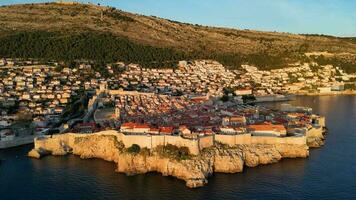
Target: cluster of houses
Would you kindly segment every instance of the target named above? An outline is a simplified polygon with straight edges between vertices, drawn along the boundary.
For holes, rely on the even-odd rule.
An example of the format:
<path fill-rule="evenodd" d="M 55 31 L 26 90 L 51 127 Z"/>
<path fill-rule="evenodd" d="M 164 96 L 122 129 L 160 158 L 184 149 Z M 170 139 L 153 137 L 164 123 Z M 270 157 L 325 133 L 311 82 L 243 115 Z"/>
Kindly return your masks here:
<path fill-rule="evenodd" d="M 141 125 L 147 129 L 147 123 L 150 127 L 149 133 L 156 134 L 162 134 L 174 133 L 177 129 L 185 127 L 184 133 L 193 133 L 189 137 L 210 133 L 235 134 L 255 131 L 254 135 L 264 131 L 274 135 L 283 136 L 291 134 L 291 123 L 297 119 L 304 126 L 308 125 L 311 119 L 308 113 L 302 118 L 298 117 L 291 119 L 288 115 L 242 105 L 229 105 L 233 102 L 223 103 L 215 100 L 222 96 L 225 88 L 234 88 L 236 96 L 253 95 L 261 96 L 273 94 L 296 93 L 301 90 L 313 88 L 323 92 L 343 89 L 343 81 L 349 80 L 349 75 L 338 68 L 330 65 L 320 66 L 315 63 L 300 64 L 287 68 L 268 71 L 262 71 L 253 66 L 243 65 L 241 70 L 229 70 L 219 63 L 211 60 L 180 61 L 176 69 L 153 69 L 143 68 L 134 64 L 127 65 L 120 63 L 115 66 L 107 64 L 106 68 L 111 76 L 105 76 L 94 69 L 89 63 L 83 63 L 73 68 L 64 67 L 57 63 L 39 63 L 35 61 L 21 61 L 9 59 L 0 59 L 0 128 L 9 127 L 16 118 L 16 114 L 20 112 L 27 112 L 32 114 L 34 127 L 39 131 L 44 130 L 53 122 L 58 122 L 63 112 L 76 99 L 88 91 L 95 91 L 101 88 L 105 83 L 105 90 L 121 92 L 110 92 L 101 98 L 102 107 L 109 107 L 95 111 L 93 119 L 71 128 L 77 132 L 92 132 L 108 125 L 104 123 L 109 119 L 116 123 L 109 123 L 111 127 L 117 127 L 127 123 L 137 123 L 132 130 Z M 2 138 L 10 134 L 4 131 Z M 129 131 L 132 124 L 128 126 L 125 131 Z M 97 124 L 103 125 L 98 128 Z"/>
<path fill-rule="evenodd" d="M 168 94 L 174 94 L 178 93 L 189 94 L 196 94 L 218 96 L 222 94 L 224 87 L 229 87 L 237 82 L 235 81 L 236 74 L 229 70 L 219 63 L 211 60 L 197 60 L 192 62 L 182 61 L 179 62 L 177 69 L 152 69 L 142 68 L 137 65 L 131 64 L 127 66 L 121 66 L 125 68 L 124 72 L 119 75 L 117 79 L 119 84 L 125 88 L 132 87 L 138 90 L 146 92 L 158 92 Z"/>
<path fill-rule="evenodd" d="M 308 63 L 300 64 L 298 63 L 286 68 L 267 71 L 265 70 L 260 70 L 254 66 L 242 65 L 242 67 L 245 71 L 245 73 L 241 74 L 239 79 L 242 84 L 246 85 L 246 87 L 253 87 L 253 91 L 254 95 L 258 96 L 278 94 L 294 94 L 312 91 L 318 93 L 329 93 L 333 91 L 340 91 L 344 90 L 344 82 L 349 81 L 351 76 L 338 67 L 330 65 L 321 66 L 316 63 Z"/>
<path fill-rule="evenodd" d="M 79 68 L 72 68 L 60 67 L 58 71 L 59 63 L 48 63 L 44 64 L 36 61 L 26 61 L 11 59 L 0 59 L 0 130 L 6 130 L 6 134 L 2 134 L 2 138 L 5 138 L 5 135 L 9 135 L 8 131 L 12 130 L 12 126 L 17 120 L 25 115 L 31 116 L 34 130 L 39 133 L 49 128 L 51 124 L 59 122 L 61 115 L 67 106 L 72 103 L 72 99 L 79 96 L 79 91 L 83 91 L 98 88 L 99 78 L 91 80 L 87 78 L 91 72 L 90 65 L 81 64 Z"/>
<path fill-rule="evenodd" d="M 234 88 L 236 95 L 240 96 L 247 95 L 264 96 L 280 94 L 294 94 L 312 91 L 318 93 L 328 93 L 334 91 L 340 91 L 344 90 L 344 83 L 350 80 L 351 76 L 338 67 L 327 65 L 322 66 L 315 62 L 309 63 L 296 63 L 286 68 L 270 70 L 260 70 L 256 67 L 247 65 L 242 65 L 242 70 L 229 70 L 219 63 L 211 60 L 198 60 L 194 61 L 180 61 L 177 69 L 153 69 L 143 68 L 137 65 L 133 64 L 126 66 L 122 63 L 121 67 L 123 72 L 119 74 L 115 80 L 109 81 L 110 88 L 116 88 L 120 85 L 124 88 L 145 92 L 149 92 L 162 93 L 170 95 L 179 93 L 182 94 L 195 94 L 215 96 L 222 96 L 224 88 Z"/>
<path fill-rule="evenodd" d="M 232 102 L 223 102 L 213 98 L 209 98 L 205 96 L 188 96 L 174 97 L 149 93 L 114 91 L 109 91 L 98 100 L 102 107 L 97 111 L 109 113 L 111 117 L 103 118 L 96 122 L 104 129 L 109 128 L 119 129 L 122 133 L 132 135 L 180 135 L 186 138 L 195 138 L 215 134 L 233 135 L 240 134 L 250 134 L 254 136 L 267 136 L 282 137 L 300 135 L 304 135 L 309 128 L 319 126 L 325 122 L 319 122 L 320 117 L 312 114 L 310 108 L 298 107 L 292 106 L 288 104 L 283 104 L 281 112 L 267 108 L 236 103 Z M 105 123 L 105 119 L 116 122 L 112 126 L 108 127 L 110 123 Z M 90 132 L 94 132 L 97 127 L 93 126 Z M 105 105 L 109 105 L 105 109 Z"/>
<path fill-rule="evenodd" d="M 75 94 L 74 90 L 79 90 L 81 82 L 76 80 L 76 77 L 71 78 L 65 73 L 56 73 L 52 71 L 50 67 L 37 65 L 33 66 L 6 68 L 0 68 L 1 72 L 2 72 L 0 82 L 0 102 L 2 106 L 8 107 L 13 106 L 18 103 L 20 107 L 26 109 L 36 115 L 57 114 L 61 113 L 73 94 Z"/>
<path fill-rule="evenodd" d="M 347 81 L 350 77 L 342 70 L 329 65 L 320 66 L 315 63 L 300 64 L 292 67 L 267 71 L 259 70 L 254 66 L 242 65 L 243 71 L 225 69 L 223 65 L 211 60 L 181 61 L 177 69 L 148 69 L 132 64 L 126 66 L 122 64 L 123 71 L 108 78 L 104 78 L 99 72 L 91 72 L 91 64 L 81 64 L 79 68 L 62 68 L 59 72 L 47 65 L 37 65 L 32 61 L 20 62 L 21 66 L 13 60 L 0 59 L 0 106 L 4 108 L 12 108 L 18 104 L 22 108 L 27 110 L 36 115 L 61 114 L 66 106 L 70 101 L 71 97 L 76 96 L 79 90 L 95 90 L 103 82 L 107 82 L 110 89 L 119 87 L 147 92 L 164 93 L 168 95 L 181 94 L 194 94 L 214 96 L 222 96 L 224 88 L 236 88 L 235 95 L 248 95 L 253 94 L 257 96 L 286 93 L 295 93 L 311 89 L 324 93 L 343 90 L 343 81 Z M 115 73 L 108 64 L 110 73 Z"/>
<path fill-rule="evenodd" d="M 129 119 L 136 116 L 145 116 L 147 117 L 161 114 L 166 112 L 172 109 L 176 109 L 178 110 L 182 109 L 187 106 L 190 102 L 189 98 L 183 97 L 175 97 L 164 95 L 156 95 L 152 93 L 133 95 L 121 95 L 115 96 L 115 105 L 116 109 L 119 109 L 120 114 L 120 118 L 125 119 Z"/>
<path fill-rule="evenodd" d="M 148 120 L 144 122 L 124 122 L 118 128 L 122 133 L 130 135 L 179 135 L 184 138 L 193 139 L 215 134 L 226 135 L 251 134 L 253 136 L 286 137 L 289 136 L 301 136 L 305 135 L 307 131 L 313 128 L 320 128 L 325 123 L 323 118 L 309 113 L 301 112 L 278 112 L 263 108 L 257 108 L 250 107 L 246 108 L 241 108 L 234 111 L 229 111 L 229 109 L 218 111 L 215 115 L 206 111 L 205 117 L 215 118 L 212 123 L 204 120 L 199 120 L 199 116 L 192 116 L 189 112 L 182 118 L 200 122 L 198 123 L 190 123 L 186 121 L 178 121 L 179 117 L 169 123 L 162 124 L 152 123 L 152 120 Z"/>

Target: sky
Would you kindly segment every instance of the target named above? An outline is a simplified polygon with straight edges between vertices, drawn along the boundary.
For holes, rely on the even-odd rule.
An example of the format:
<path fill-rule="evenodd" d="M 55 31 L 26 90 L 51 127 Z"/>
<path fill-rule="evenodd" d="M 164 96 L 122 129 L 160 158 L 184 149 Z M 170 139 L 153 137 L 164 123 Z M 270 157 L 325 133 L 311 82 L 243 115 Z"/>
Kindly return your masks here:
<path fill-rule="evenodd" d="M 97 4 L 113 6 L 122 10 L 147 15 L 152 15 L 173 20 L 190 23 L 211 26 L 228 27 L 242 29 L 296 33 L 323 34 L 327 35 L 356 37 L 356 0 L 85 0 L 87 1 L 79 0 L 79 2 L 91 2 Z M 0 5 L 23 3 L 49 2 L 41 0 L 0 0 Z"/>

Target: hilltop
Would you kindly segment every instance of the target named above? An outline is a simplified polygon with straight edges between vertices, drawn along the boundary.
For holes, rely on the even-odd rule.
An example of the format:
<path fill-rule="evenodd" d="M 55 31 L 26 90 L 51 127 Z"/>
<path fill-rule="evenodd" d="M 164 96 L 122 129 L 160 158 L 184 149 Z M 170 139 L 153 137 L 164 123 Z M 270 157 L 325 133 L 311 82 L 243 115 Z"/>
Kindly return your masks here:
<path fill-rule="evenodd" d="M 322 63 L 327 63 L 339 65 L 350 72 L 355 71 L 356 53 L 356 38 L 343 38 L 319 35 L 301 35 L 295 34 L 210 27 L 183 23 L 151 16 L 146 16 L 125 12 L 114 8 L 85 4 L 41 3 L 43 4 L 25 4 L 0 7 L 0 57 L 35 58 L 61 60 L 65 61 L 79 59 L 93 60 L 103 62 L 114 62 L 119 61 L 139 63 L 147 67 L 168 67 L 182 59 L 215 59 L 232 68 L 238 67 L 243 63 L 254 64 L 264 69 L 279 68 L 294 62 L 314 59 Z M 332 56 L 304 56 L 308 52 L 329 52 Z"/>

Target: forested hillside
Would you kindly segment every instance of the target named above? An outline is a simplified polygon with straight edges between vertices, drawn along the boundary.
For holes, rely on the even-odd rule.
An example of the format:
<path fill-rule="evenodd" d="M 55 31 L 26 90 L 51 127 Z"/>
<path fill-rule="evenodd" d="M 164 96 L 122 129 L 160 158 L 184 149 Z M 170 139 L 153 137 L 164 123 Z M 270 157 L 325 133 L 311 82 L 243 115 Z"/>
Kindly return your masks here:
<path fill-rule="evenodd" d="M 312 35 L 300 35 L 284 33 L 266 32 L 209 27 L 189 24 L 168 20 L 152 16 L 145 16 L 124 12 L 114 8 L 85 4 L 70 4 L 47 3 L 43 4 L 31 4 L 7 6 L 1 6 L 0 11 L 0 57 L 33 58 L 48 60 L 59 60 L 68 61 L 83 59 L 101 62 L 113 62 L 120 61 L 138 63 L 148 67 L 174 67 L 178 60 L 187 59 L 215 59 L 232 68 L 236 68 L 245 63 L 254 64 L 261 68 L 268 69 L 285 67 L 292 62 L 315 60 L 325 63 L 335 63 L 350 72 L 355 71 L 356 43 L 354 38 L 339 38 L 330 36 Z M 324 51 L 336 54 L 331 57 L 305 57 L 305 52 L 319 52 Z"/>

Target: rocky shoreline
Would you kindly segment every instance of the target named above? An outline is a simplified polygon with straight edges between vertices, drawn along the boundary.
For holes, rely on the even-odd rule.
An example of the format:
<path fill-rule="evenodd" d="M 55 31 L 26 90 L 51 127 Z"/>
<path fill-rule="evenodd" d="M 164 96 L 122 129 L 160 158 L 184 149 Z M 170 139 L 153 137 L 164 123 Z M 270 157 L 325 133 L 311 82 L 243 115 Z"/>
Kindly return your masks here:
<path fill-rule="evenodd" d="M 165 153 L 160 149 L 147 150 L 142 149 L 140 153 L 130 153 L 117 139 L 115 135 L 98 135 L 94 134 L 85 136 L 77 136 L 74 134 L 65 134 L 50 138 L 43 138 L 35 139 L 35 148 L 28 153 L 28 157 L 39 158 L 48 155 L 60 156 L 69 154 L 78 155 L 81 159 L 97 158 L 116 163 L 117 167 L 116 171 L 122 173 L 129 175 L 141 174 L 149 172 L 158 172 L 165 176 L 172 176 L 182 180 L 186 181 L 187 187 L 194 188 L 203 186 L 208 183 L 208 178 L 215 173 L 237 173 L 243 171 L 244 166 L 253 167 L 277 162 L 284 158 L 305 158 L 309 156 L 309 145 L 293 145 L 287 144 L 269 145 L 265 144 L 261 145 L 237 145 L 233 147 L 221 144 L 216 144 L 212 147 L 203 150 L 200 155 L 194 156 L 190 156 L 184 159 L 175 157 Z M 316 147 L 320 142 L 313 142 L 311 146 Z"/>

